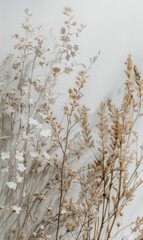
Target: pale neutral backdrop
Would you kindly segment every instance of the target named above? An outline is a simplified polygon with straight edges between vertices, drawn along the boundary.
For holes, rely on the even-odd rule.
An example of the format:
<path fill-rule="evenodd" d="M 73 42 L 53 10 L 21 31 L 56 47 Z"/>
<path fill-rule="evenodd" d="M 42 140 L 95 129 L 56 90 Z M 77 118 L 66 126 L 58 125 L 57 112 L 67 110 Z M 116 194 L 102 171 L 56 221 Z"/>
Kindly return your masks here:
<path fill-rule="evenodd" d="M 0 0 L 0 60 L 2 60 L 7 53 L 11 52 L 13 44 L 11 37 L 12 34 L 21 31 L 21 23 L 24 17 L 24 9 L 29 8 L 33 15 L 32 20 L 35 25 L 43 25 L 43 30 L 46 36 L 52 28 L 56 37 L 59 28 L 63 21 L 63 17 L 62 12 L 64 7 L 68 6 L 72 8 L 77 21 L 81 22 L 87 25 L 87 26 L 81 36 L 80 49 L 81 54 L 80 57 L 81 61 L 87 63 L 89 58 L 97 54 L 100 49 L 101 51 L 100 56 L 95 65 L 90 72 L 90 78 L 85 91 L 86 96 L 85 100 L 87 105 L 91 108 L 91 112 L 94 113 L 101 100 L 109 97 L 118 98 L 119 89 L 122 92 L 124 79 L 124 62 L 129 53 L 131 53 L 134 61 L 142 72 L 143 66 L 143 0 L 60 0 Z M 125 222 L 131 221 L 135 215 L 143 215 L 143 190 L 141 189 L 137 194 L 135 204 L 127 211 Z M 143 136 L 141 129 L 140 136 Z"/>

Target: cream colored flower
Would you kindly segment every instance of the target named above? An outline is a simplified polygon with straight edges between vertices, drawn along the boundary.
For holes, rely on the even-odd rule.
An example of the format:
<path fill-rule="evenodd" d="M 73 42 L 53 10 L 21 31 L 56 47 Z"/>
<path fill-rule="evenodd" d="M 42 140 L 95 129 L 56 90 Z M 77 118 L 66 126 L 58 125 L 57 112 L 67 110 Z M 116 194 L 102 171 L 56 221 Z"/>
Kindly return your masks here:
<path fill-rule="evenodd" d="M 29 118 L 29 124 L 32 125 L 37 126 L 38 125 L 38 121 L 32 118 Z"/>
<path fill-rule="evenodd" d="M 2 160 L 9 159 L 10 158 L 10 154 L 8 150 L 7 152 L 2 152 L 1 154 L 1 158 Z"/>
<path fill-rule="evenodd" d="M 20 161 L 21 162 L 25 161 L 24 160 L 23 153 L 22 153 L 18 151 L 16 151 L 16 159 Z"/>
<path fill-rule="evenodd" d="M 16 178 L 18 183 L 21 183 L 23 181 L 23 177 L 22 177 L 18 174 L 17 173 Z"/>
<path fill-rule="evenodd" d="M 11 206 L 11 207 L 13 211 L 14 212 L 18 214 L 20 214 L 21 208 L 15 205 L 13 206 Z"/>
<path fill-rule="evenodd" d="M 23 163 L 19 163 L 21 164 L 18 164 L 17 170 L 21 171 L 19 172 L 23 172 L 27 169 L 26 168 Z"/>
<path fill-rule="evenodd" d="M 51 130 L 49 129 L 45 130 L 43 130 L 40 132 L 40 136 L 43 137 L 51 137 Z"/>
<path fill-rule="evenodd" d="M 17 184 L 11 181 L 12 182 L 7 182 L 7 186 L 11 189 L 15 190 L 17 186 Z"/>

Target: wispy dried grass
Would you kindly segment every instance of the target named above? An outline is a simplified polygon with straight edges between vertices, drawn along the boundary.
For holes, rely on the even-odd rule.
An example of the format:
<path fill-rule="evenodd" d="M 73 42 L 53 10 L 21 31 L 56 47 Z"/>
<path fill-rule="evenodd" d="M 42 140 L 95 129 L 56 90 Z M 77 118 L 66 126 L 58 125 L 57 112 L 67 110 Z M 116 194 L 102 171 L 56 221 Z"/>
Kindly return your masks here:
<path fill-rule="evenodd" d="M 33 28 L 30 23 L 31 14 L 26 10 L 26 17 L 22 27 L 24 36 L 14 35 L 16 40 L 15 53 L 8 56 L 1 66 L 0 73 L 0 99 L 1 105 L 0 120 L 0 147 L 1 151 L 0 172 L 0 239 L 11 240 L 53 239 L 98 240 L 119 239 L 120 234 L 125 228 L 122 224 L 122 220 L 126 215 L 124 209 L 134 198 L 136 190 L 143 183 L 142 172 L 142 146 L 140 152 L 137 148 L 138 136 L 134 129 L 136 123 L 142 114 L 143 81 L 137 68 L 132 62 L 131 55 L 127 58 L 125 71 L 126 77 L 124 95 L 120 106 L 116 106 L 111 99 L 101 103 L 98 113 L 98 122 L 96 128 L 99 136 L 94 136 L 89 123 L 89 109 L 81 103 L 83 95 L 82 90 L 88 78 L 88 70 L 95 61 L 96 57 L 92 59 L 89 66 L 76 63 L 74 59 L 78 53 L 80 47 L 74 42 L 85 26 L 77 24 L 72 15 L 72 10 L 65 7 L 64 14 L 66 18 L 60 32 L 60 42 L 53 50 L 46 46 L 47 39 L 41 35 L 40 28 Z M 68 101 L 62 108 L 63 116 L 61 122 L 56 114 L 55 107 L 60 94 L 54 90 L 59 78 L 73 71 L 77 74 L 74 87 L 68 90 Z M 129 223 L 128 227 L 137 240 L 143 239 L 143 218 L 139 218 L 133 223 Z"/>

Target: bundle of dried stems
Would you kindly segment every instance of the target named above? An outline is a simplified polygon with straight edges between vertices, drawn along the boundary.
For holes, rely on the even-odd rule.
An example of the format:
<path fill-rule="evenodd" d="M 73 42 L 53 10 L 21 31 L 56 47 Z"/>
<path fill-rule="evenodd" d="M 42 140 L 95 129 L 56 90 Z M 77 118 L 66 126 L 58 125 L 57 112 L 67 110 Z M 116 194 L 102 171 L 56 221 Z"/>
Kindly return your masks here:
<path fill-rule="evenodd" d="M 111 99 L 101 103 L 98 113 L 98 121 L 96 128 L 98 134 L 94 135 L 89 123 L 89 109 L 81 103 L 83 95 L 82 90 L 88 78 L 88 72 L 96 57 L 90 60 L 89 67 L 74 61 L 80 48 L 75 42 L 84 28 L 84 24 L 78 25 L 74 19 L 70 8 L 64 8 L 64 14 L 66 19 L 60 33 L 60 42 L 52 48 L 47 47 L 48 40 L 41 35 L 40 28 L 33 28 L 30 23 L 31 14 L 26 10 L 26 16 L 23 25 L 23 36 L 14 35 L 16 40 L 15 53 L 9 55 L 1 65 L 0 70 L 0 149 L 1 153 L 0 168 L 0 240 L 42 240 L 47 239 L 99 240 L 120 239 L 121 233 L 127 226 L 122 226 L 122 220 L 126 215 L 124 209 L 134 198 L 136 190 L 143 182 L 141 176 L 143 159 L 141 150 L 137 149 L 138 136 L 134 129 L 136 123 L 142 114 L 143 81 L 137 68 L 132 62 L 131 55 L 127 58 L 125 71 L 126 77 L 124 94 L 120 106 L 116 106 Z M 72 72 L 76 74 L 74 87 L 68 90 L 68 102 L 62 107 L 63 117 L 61 122 L 56 114 L 56 104 L 61 94 L 55 90 L 58 79 Z M 143 218 L 137 218 L 135 222 L 128 223 L 129 232 L 138 240 L 143 239 Z"/>

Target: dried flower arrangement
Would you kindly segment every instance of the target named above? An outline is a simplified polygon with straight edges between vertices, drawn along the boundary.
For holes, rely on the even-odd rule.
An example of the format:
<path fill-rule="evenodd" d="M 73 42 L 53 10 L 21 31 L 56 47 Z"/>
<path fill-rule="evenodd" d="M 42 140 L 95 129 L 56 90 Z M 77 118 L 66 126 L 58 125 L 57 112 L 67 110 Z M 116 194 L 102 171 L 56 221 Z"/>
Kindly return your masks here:
<path fill-rule="evenodd" d="M 82 90 L 88 78 L 88 71 L 92 64 L 96 61 L 96 57 L 92 58 L 88 67 L 83 64 L 77 64 L 73 59 L 78 53 L 79 47 L 74 42 L 84 28 L 84 25 L 78 26 L 72 15 L 72 10 L 65 7 L 64 12 L 66 19 L 60 33 L 60 43 L 52 49 L 46 47 L 47 39 L 40 34 L 40 27 L 34 29 L 30 23 L 31 14 L 27 8 L 25 21 L 22 25 L 24 33 L 22 37 L 17 34 L 13 35 L 16 39 L 15 54 L 9 55 L 0 67 L 0 145 L 0 205 L 0 240 L 44 240 L 49 239 L 98 240 L 121 239 L 120 234 L 127 226 L 136 240 L 143 240 L 143 218 L 137 218 L 135 222 L 123 227 L 121 223 L 126 205 L 133 200 L 136 190 L 143 182 L 141 176 L 143 159 L 142 154 L 143 149 L 137 149 L 138 136 L 134 129 L 136 123 L 142 114 L 143 81 L 137 68 L 132 62 L 131 55 L 127 58 L 125 71 L 126 77 L 124 95 L 120 106 L 116 106 L 111 99 L 101 103 L 98 113 L 98 122 L 96 126 L 98 132 L 95 137 L 89 123 L 89 109 L 80 102 L 83 95 Z M 62 107 L 63 115 L 62 122 L 57 117 L 55 107 L 60 94 L 55 89 L 59 77 L 63 76 L 72 72 L 77 73 L 74 87 L 68 90 L 68 102 Z"/>

